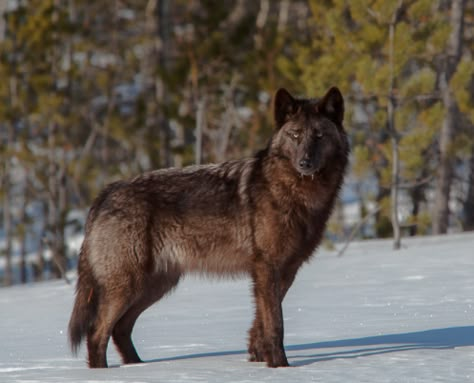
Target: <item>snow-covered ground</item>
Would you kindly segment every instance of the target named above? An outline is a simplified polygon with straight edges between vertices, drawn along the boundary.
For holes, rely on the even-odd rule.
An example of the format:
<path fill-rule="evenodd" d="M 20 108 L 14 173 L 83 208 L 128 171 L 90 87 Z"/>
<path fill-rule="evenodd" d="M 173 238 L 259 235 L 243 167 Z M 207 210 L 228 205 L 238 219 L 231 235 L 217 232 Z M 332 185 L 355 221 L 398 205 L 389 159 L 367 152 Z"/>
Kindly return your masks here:
<path fill-rule="evenodd" d="M 173 294 L 144 313 L 137 323 L 134 333 L 134 340 L 139 353 L 148 363 L 122 367 L 113 346 L 109 347 L 109 363 L 116 368 L 93 370 L 86 368 L 84 346 L 78 358 L 71 357 L 68 346 L 66 329 L 73 300 L 74 288 L 61 281 L 0 289 L 0 382 L 125 382 L 382 382 L 474 382 L 474 233 L 437 237 L 430 237 L 405 240 L 403 251 L 393 252 L 389 240 L 354 243 L 341 259 L 333 253 L 322 251 L 302 269 L 284 303 L 287 356 L 293 368 L 269 369 L 261 363 L 246 363 L 246 331 L 250 325 L 253 312 L 249 281 L 213 281 L 188 277 Z"/>

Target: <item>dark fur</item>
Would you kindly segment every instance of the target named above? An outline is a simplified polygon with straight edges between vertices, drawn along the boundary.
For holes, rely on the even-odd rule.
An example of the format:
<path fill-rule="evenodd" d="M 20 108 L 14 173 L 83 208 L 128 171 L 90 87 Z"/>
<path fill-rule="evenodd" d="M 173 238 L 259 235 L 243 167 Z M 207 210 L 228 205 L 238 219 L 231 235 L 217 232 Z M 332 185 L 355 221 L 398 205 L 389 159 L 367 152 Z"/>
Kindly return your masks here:
<path fill-rule="evenodd" d="M 280 89 L 275 96 L 275 115 L 276 129 L 268 147 L 251 158 L 211 165 L 153 171 L 127 181 L 113 183 L 103 190 L 93 204 L 89 213 L 79 261 L 76 299 L 69 325 L 70 340 L 73 351 L 77 351 L 82 339 L 86 335 L 90 367 L 107 367 L 106 348 L 111 335 L 125 364 L 141 362 L 130 338 L 135 321 L 144 310 L 173 289 L 183 274 L 190 272 L 220 275 L 250 275 L 253 281 L 256 311 L 253 325 L 249 332 L 249 352 L 251 361 L 265 361 L 269 367 L 288 366 L 283 344 L 283 321 L 281 303 L 299 268 L 313 253 L 319 244 L 342 182 L 348 159 L 349 146 L 342 124 L 344 109 L 342 96 L 337 88 L 331 88 L 321 100 L 295 100 L 286 90 Z"/>

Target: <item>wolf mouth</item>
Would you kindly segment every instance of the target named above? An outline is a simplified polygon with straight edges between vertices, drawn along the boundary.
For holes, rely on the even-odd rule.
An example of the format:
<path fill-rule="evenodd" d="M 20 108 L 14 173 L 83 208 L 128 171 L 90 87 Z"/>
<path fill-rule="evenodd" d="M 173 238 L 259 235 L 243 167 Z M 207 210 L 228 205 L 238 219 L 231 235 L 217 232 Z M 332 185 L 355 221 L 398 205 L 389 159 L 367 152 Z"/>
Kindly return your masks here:
<path fill-rule="evenodd" d="M 313 179 L 314 181 L 314 178 L 315 174 L 319 174 L 319 170 L 316 170 L 311 173 L 305 174 L 306 173 L 299 172 L 301 179 L 304 179 L 306 177 L 310 177 L 312 181 Z"/>

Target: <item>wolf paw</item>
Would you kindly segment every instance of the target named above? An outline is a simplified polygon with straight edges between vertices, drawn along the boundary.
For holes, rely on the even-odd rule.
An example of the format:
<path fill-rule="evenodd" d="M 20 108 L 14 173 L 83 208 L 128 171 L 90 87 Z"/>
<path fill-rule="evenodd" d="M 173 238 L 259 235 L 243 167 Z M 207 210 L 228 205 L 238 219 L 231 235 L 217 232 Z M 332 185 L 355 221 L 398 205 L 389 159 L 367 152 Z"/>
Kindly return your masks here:
<path fill-rule="evenodd" d="M 289 364 L 285 353 L 283 349 L 273 349 L 273 350 L 265 354 L 265 361 L 267 362 L 267 366 L 272 368 L 283 367 L 289 367 Z"/>

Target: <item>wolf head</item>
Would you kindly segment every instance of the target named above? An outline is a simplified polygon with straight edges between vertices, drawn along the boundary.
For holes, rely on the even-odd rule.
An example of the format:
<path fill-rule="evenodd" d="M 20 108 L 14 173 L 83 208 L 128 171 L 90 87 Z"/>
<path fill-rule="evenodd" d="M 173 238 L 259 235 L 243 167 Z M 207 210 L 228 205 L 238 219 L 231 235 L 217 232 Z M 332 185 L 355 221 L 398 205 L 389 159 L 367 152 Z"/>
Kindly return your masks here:
<path fill-rule="evenodd" d="M 274 100 L 274 115 L 276 126 L 276 131 L 273 137 L 270 148 L 272 153 L 289 161 L 296 172 L 303 176 L 313 176 L 329 166 L 335 166 L 334 161 L 347 161 L 348 143 L 342 124 L 344 112 L 344 103 L 342 95 L 338 88 L 333 87 L 320 99 L 294 99 L 288 91 L 282 88 L 276 92 Z"/>

